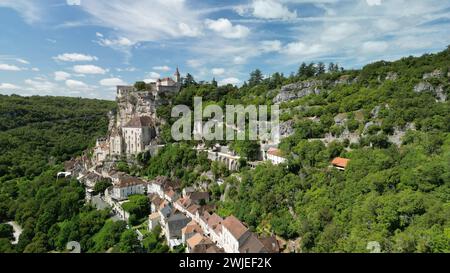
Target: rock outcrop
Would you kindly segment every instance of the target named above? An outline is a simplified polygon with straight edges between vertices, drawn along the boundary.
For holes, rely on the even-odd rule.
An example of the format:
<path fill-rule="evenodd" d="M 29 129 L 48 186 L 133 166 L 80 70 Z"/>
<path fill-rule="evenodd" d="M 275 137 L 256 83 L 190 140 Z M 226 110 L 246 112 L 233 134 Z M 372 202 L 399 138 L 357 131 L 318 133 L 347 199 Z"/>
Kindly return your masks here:
<path fill-rule="evenodd" d="M 294 121 L 292 120 L 288 120 L 288 121 L 281 123 L 280 124 L 280 134 L 282 138 L 290 136 L 294 133 Z"/>
<path fill-rule="evenodd" d="M 323 82 L 319 80 L 310 80 L 308 81 L 300 82 L 287 85 L 282 87 L 280 93 L 272 101 L 277 104 L 288 101 L 301 98 L 313 94 L 320 94 L 322 91 Z"/>
<path fill-rule="evenodd" d="M 414 92 L 418 93 L 425 92 L 429 92 L 434 94 L 439 102 L 445 102 L 447 99 L 447 95 L 444 89 L 444 86 L 442 85 L 435 87 L 430 83 L 428 82 L 421 82 L 414 87 Z"/>
<path fill-rule="evenodd" d="M 434 70 L 433 72 L 429 73 L 425 73 L 423 76 L 423 78 L 424 80 L 434 78 L 439 78 L 443 76 L 442 74 L 443 74 L 441 70 L 439 69 Z"/>

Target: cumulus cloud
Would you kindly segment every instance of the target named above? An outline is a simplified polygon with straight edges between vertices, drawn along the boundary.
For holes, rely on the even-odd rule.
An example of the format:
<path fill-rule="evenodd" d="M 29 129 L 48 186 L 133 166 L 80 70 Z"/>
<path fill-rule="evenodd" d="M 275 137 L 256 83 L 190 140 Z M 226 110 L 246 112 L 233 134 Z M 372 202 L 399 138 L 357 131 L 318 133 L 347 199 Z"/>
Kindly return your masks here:
<path fill-rule="evenodd" d="M 89 89 L 89 86 L 85 83 L 81 81 L 74 80 L 70 80 L 70 79 L 65 81 L 65 84 L 68 88 L 73 89 L 80 90 L 84 90 Z"/>
<path fill-rule="evenodd" d="M 0 70 L 5 71 L 20 71 L 23 70 L 19 67 L 14 65 L 4 64 L 0 64 Z"/>
<path fill-rule="evenodd" d="M 29 91 L 39 93 L 50 93 L 56 90 L 58 86 L 54 83 L 49 81 L 44 78 L 34 78 L 32 79 L 27 79 L 24 81 L 27 86 L 27 91 Z"/>
<path fill-rule="evenodd" d="M 92 65 L 77 65 L 73 67 L 73 69 L 76 73 L 83 74 L 105 74 L 106 72 L 106 70 L 98 66 Z"/>
<path fill-rule="evenodd" d="M 297 17 L 297 11 L 290 11 L 288 8 L 278 1 L 272 0 L 254 0 L 252 4 L 253 14 L 254 17 L 265 19 L 291 19 Z"/>
<path fill-rule="evenodd" d="M 57 81 L 64 81 L 72 76 L 68 73 L 63 71 L 57 71 L 55 72 L 54 73 L 54 80 Z"/>
<path fill-rule="evenodd" d="M 158 79 L 162 76 L 158 73 L 154 72 L 150 72 L 148 75 L 148 77 L 152 78 L 153 79 Z"/>
<path fill-rule="evenodd" d="M 105 86 L 113 87 L 114 86 L 123 85 L 127 85 L 127 83 L 121 79 L 119 78 L 108 78 L 100 80 L 100 85 Z"/>
<path fill-rule="evenodd" d="M 224 74 L 225 73 L 225 69 L 223 68 L 213 68 L 211 71 L 214 76 L 220 76 Z"/>
<path fill-rule="evenodd" d="M 0 83 L 0 90 L 16 90 L 20 88 L 16 85 L 8 83 Z"/>
<path fill-rule="evenodd" d="M 221 18 L 217 20 L 206 19 L 205 23 L 208 29 L 212 30 L 223 37 L 231 39 L 238 39 L 243 38 L 249 35 L 250 31 L 250 29 L 242 25 L 233 25 L 228 19 L 224 18 Z"/>
<path fill-rule="evenodd" d="M 61 54 L 55 57 L 52 58 L 55 60 L 65 62 L 86 62 L 95 61 L 99 59 L 95 56 L 92 56 L 79 53 L 63 53 L 65 54 Z"/>
<path fill-rule="evenodd" d="M 272 40 L 274 41 L 262 41 L 261 44 L 261 50 L 264 52 L 277 52 L 281 50 L 282 49 L 282 45 L 281 41 L 277 40 Z"/>
<path fill-rule="evenodd" d="M 238 78 L 232 77 L 228 78 L 226 78 L 219 81 L 218 84 L 221 86 L 230 84 L 234 85 L 238 85 L 241 81 Z"/>

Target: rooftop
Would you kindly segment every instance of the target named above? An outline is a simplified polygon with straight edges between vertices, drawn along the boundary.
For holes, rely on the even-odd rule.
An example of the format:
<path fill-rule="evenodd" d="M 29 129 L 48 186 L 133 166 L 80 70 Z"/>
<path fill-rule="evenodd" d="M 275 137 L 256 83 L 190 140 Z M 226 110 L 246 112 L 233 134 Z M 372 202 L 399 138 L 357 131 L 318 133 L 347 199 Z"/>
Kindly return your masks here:
<path fill-rule="evenodd" d="M 234 216 L 232 215 L 228 217 L 223 221 L 222 225 L 229 230 L 232 235 L 237 239 L 241 238 L 248 230 L 248 228 L 239 220 Z"/>
<path fill-rule="evenodd" d="M 337 167 L 344 168 L 346 168 L 350 160 L 350 159 L 343 158 L 339 157 L 335 158 L 331 163 L 331 164 Z"/>

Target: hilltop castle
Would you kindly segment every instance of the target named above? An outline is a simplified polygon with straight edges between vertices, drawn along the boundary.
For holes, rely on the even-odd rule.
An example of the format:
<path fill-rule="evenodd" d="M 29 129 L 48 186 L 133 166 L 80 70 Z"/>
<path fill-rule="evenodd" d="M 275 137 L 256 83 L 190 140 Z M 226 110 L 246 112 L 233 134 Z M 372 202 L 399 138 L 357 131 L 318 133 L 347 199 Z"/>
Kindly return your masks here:
<path fill-rule="evenodd" d="M 94 161 L 101 162 L 108 158 L 135 155 L 148 150 L 150 145 L 158 137 L 159 133 L 158 125 L 159 121 L 156 112 L 156 107 L 166 103 L 165 98 L 170 95 L 177 94 L 181 88 L 181 76 L 177 67 L 174 78 L 167 77 L 145 85 L 145 89 L 138 90 L 135 86 L 117 86 L 116 100 L 118 106 L 117 113 L 111 113 L 109 129 L 107 138 L 97 140 L 97 144 L 94 150 Z"/>

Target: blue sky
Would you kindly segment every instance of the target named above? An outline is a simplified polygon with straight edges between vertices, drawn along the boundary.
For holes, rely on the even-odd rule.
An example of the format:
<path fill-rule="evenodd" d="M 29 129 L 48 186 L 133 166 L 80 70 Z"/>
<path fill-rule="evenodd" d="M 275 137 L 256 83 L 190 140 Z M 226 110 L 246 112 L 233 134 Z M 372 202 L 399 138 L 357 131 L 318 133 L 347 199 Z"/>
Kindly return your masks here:
<path fill-rule="evenodd" d="M 178 65 L 182 74 L 191 73 L 196 79 L 209 81 L 214 77 L 221 83 L 243 84 L 251 70 L 259 68 L 267 75 L 277 71 L 287 74 L 296 70 L 300 62 L 337 62 L 347 68 L 358 68 L 367 63 L 382 59 L 393 60 L 409 55 L 418 55 L 440 51 L 450 44 L 450 0 L 238 0 L 219 1 L 214 0 L 0 0 L 0 93 L 5 94 L 70 96 L 113 99 L 116 84 L 131 84 L 138 80 L 150 81 L 160 77 L 171 76 Z"/>

